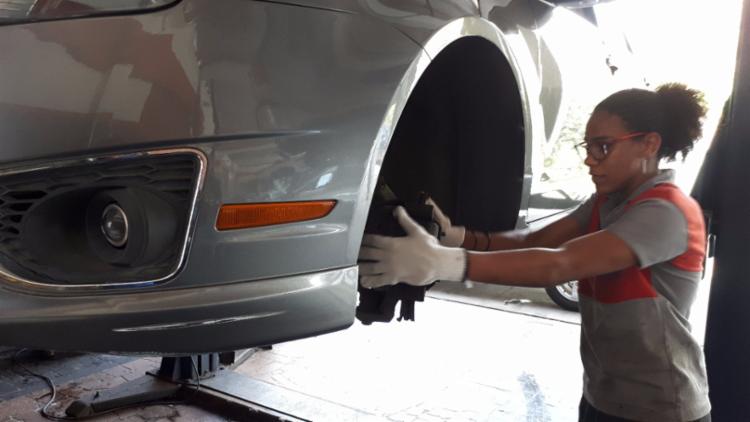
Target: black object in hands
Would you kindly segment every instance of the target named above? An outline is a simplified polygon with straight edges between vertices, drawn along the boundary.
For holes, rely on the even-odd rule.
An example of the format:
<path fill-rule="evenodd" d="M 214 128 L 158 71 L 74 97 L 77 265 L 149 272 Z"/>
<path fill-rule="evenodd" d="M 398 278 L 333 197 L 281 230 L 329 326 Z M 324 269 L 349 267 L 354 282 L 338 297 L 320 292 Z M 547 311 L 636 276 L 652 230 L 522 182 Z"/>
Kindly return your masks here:
<path fill-rule="evenodd" d="M 364 325 L 369 325 L 373 322 L 390 322 L 394 316 L 396 304 L 401 301 L 399 320 L 415 320 L 415 301 L 424 302 L 425 292 L 435 284 L 424 286 L 414 286 L 404 283 L 372 289 L 368 289 L 359 286 L 359 304 L 356 310 L 356 316 Z M 396 207 L 400 205 L 404 207 L 412 219 L 425 228 L 427 232 L 437 237 L 440 229 L 438 224 L 432 217 L 432 206 L 425 204 L 427 197 L 423 192 L 415 201 L 405 203 L 396 198 L 387 185 L 381 185 L 376 191 L 364 233 L 396 237 L 402 237 L 406 234 L 393 214 Z"/>

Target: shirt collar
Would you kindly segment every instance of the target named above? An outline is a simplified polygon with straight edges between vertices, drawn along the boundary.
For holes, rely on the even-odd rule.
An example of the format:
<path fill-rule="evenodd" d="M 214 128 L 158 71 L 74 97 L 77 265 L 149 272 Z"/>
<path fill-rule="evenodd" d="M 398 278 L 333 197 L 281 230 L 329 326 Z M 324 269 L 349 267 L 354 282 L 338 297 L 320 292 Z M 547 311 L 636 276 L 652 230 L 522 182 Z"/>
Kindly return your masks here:
<path fill-rule="evenodd" d="M 664 169 L 659 171 L 659 173 L 643 183 L 632 193 L 625 199 L 623 193 L 617 193 L 609 195 L 607 199 L 617 204 L 632 200 L 647 190 L 650 189 L 659 184 L 668 183 L 674 183 L 675 177 L 675 172 L 671 169 Z"/>

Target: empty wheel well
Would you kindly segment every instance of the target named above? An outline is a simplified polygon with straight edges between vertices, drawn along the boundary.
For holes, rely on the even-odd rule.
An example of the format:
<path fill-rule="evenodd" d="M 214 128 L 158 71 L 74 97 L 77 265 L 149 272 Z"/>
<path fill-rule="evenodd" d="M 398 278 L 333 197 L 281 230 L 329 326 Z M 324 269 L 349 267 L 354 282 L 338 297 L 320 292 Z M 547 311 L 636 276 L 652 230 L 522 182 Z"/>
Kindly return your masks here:
<path fill-rule="evenodd" d="M 522 196 L 525 146 L 523 111 L 518 85 L 508 61 L 497 47 L 488 40 L 478 37 L 468 37 L 457 40 L 445 48 L 430 64 L 418 82 L 399 120 L 388 150 L 380 176 L 401 199 L 412 199 L 420 190 L 429 193 L 454 222 L 477 230 L 506 230 L 515 228 Z"/>

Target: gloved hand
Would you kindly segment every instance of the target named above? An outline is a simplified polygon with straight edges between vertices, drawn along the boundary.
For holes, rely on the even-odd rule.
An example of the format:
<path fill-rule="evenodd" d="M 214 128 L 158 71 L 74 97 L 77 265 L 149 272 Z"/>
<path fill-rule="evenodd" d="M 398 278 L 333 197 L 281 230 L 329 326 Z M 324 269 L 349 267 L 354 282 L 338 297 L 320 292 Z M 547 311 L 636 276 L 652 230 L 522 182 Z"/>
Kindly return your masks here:
<path fill-rule="evenodd" d="M 445 215 L 432 198 L 428 198 L 425 203 L 433 207 L 433 217 L 440 227 L 440 233 L 438 237 L 440 242 L 443 246 L 454 247 L 461 247 L 465 238 L 465 227 L 461 226 L 452 226 L 450 218 Z"/>
<path fill-rule="evenodd" d="M 466 253 L 463 249 L 441 246 L 436 238 L 427 233 L 421 226 L 409 217 L 405 209 L 399 205 L 393 213 L 408 236 L 402 237 L 391 237 L 375 235 L 365 235 L 359 256 L 360 261 L 374 261 L 372 262 L 359 262 L 359 268 L 362 287 L 374 288 L 401 282 L 416 286 L 428 285 L 437 280 L 463 281 L 466 265 Z"/>

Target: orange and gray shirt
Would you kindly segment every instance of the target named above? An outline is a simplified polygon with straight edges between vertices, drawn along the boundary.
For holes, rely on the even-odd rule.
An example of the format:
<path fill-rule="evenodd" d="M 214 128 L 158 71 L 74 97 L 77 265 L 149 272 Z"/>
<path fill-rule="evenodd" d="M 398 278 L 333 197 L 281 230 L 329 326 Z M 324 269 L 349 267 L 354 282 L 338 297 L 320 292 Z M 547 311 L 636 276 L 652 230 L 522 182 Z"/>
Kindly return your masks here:
<path fill-rule="evenodd" d="M 673 172 L 668 169 L 646 182 L 628 197 L 594 195 L 571 214 L 588 233 L 604 229 L 623 240 L 637 256 L 640 265 L 620 271 L 583 280 L 578 284 L 581 316 L 581 356 L 584 368 L 584 397 L 598 410 L 619 417 L 638 421 L 681 422 L 699 419 L 710 412 L 706 372 L 702 349 L 692 335 L 688 317 L 701 278 L 705 253 L 705 230 L 702 212 L 698 204 L 673 184 Z"/>

